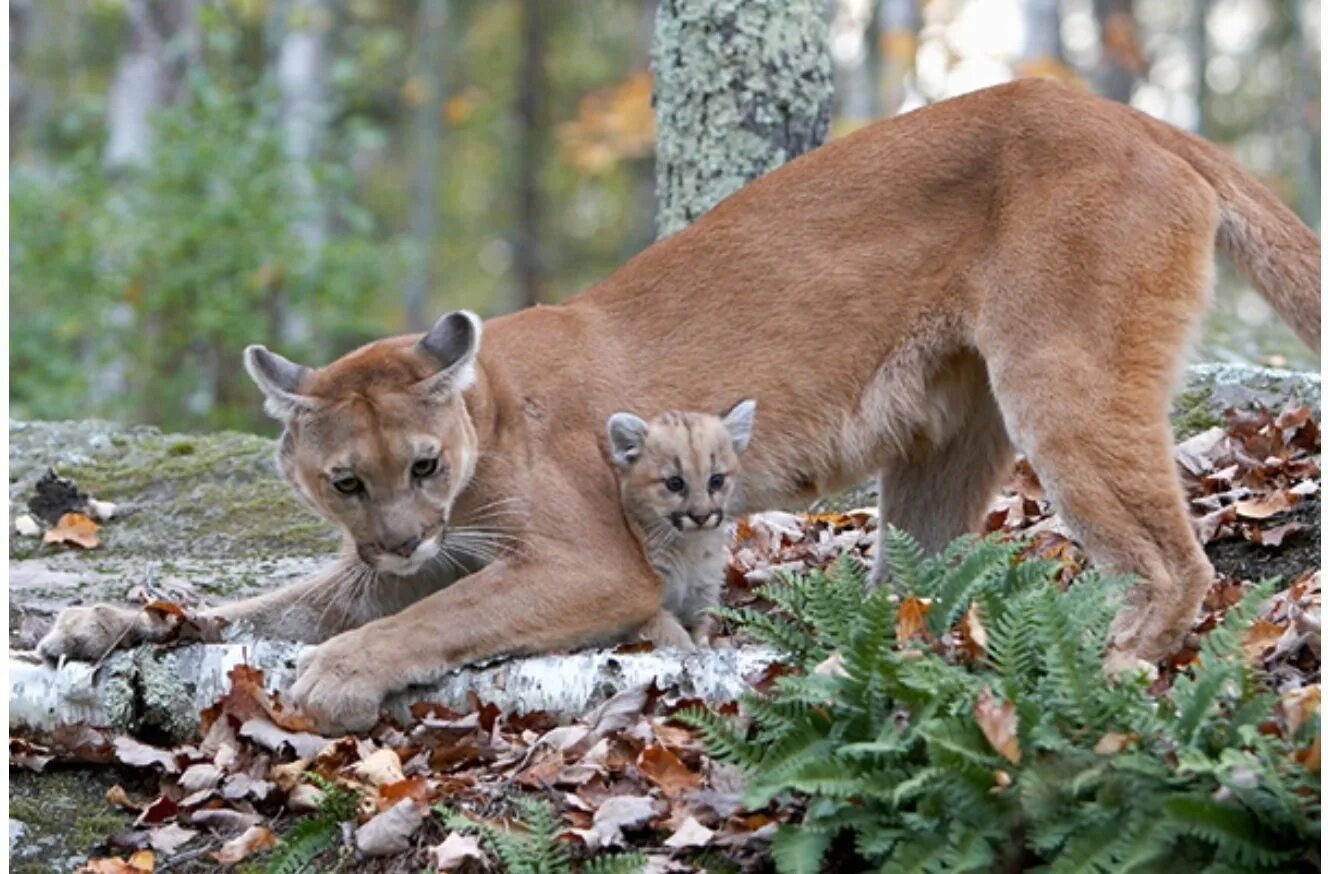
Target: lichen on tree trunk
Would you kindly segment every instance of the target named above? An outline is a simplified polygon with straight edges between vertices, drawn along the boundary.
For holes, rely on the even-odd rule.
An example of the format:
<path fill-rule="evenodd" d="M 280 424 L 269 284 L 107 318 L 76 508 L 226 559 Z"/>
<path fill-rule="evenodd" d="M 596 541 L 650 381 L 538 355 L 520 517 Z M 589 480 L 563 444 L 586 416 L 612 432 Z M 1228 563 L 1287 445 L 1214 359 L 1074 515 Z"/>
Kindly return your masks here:
<path fill-rule="evenodd" d="M 661 0 L 658 9 L 652 57 L 655 80 L 657 233 L 662 238 L 680 230 L 745 184 L 824 142 L 829 128 L 833 82 L 822 0 Z"/>

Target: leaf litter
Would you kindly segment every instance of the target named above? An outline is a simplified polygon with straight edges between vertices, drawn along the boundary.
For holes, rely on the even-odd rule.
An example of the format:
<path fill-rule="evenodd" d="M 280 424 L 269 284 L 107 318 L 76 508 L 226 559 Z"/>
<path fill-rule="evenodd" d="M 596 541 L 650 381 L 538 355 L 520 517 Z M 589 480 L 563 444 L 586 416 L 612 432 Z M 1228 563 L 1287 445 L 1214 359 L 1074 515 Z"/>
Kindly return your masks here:
<path fill-rule="evenodd" d="M 769 842 L 778 824 L 799 818 L 797 804 L 774 802 L 757 811 L 743 808 L 744 778 L 734 769 L 709 759 L 696 732 L 670 719 L 679 709 L 707 704 L 652 685 L 624 690 L 577 720 L 561 721 L 546 713 L 505 713 L 473 696 L 462 712 L 424 701 L 413 706 L 409 724 L 386 717 L 367 733 L 337 738 L 318 735 L 309 721 L 264 687 L 262 671 L 242 664 L 231 671 L 229 691 L 203 713 L 198 741 L 166 749 L 89 726 L 67 726 L 40 738 L 10 738 L 11 765 L 39 771 L 63 762 L 97 763 L 132 770 L 137 790 L 112 787 L 107 803 L 138 813 L 132 832 L 115 836 L 105 848 L 132 852 L 89 861 L 83 872 L 152 873 L 160 863 L 189 858 L 230 865 L 280 848 L 291 819 L 317 813 L 333 790 L 355 798 L 354 812 L 342 826 L 332 851 L 362 871 L 497 870 L 479 839 L 444 827 L 439 808 L 500 829 L 517 829 L 512 797 L 532 795 L 548 802 L 564 827 L 562 838 L 579 858 L 624 849 L 647 853 L 650 870 L 701 871 L 717 852 L 733 870 L 758 870 L 768 864 Z M 1308 409 L 1293 402 L 1281 412 L 1229 413 L 1226 427 L 1203 432 L 1175 447 L 1177 464 L 1201 541 L 1243 540 L 1260 549 L 1275 550 L 1303 533 L 1303 523 L 1282 518 L 1319 494 L 1319 429 Z M 828 513 L 761 513 L 740 520 L 732 537 L 724 600 L 731 606 L 762 606 L 757 589 L 783 572 L 826 568 L 844 553 L 873 560 L 878 520 L 875 508 Z M 1266 730 L 1294 738 L 1320 705 L 1320 571 L 1307 567 L 1271 599 L 1243 641 L 1244 655 L 1263 669 L 1280 696 L 1277 719 Z M 1067 582 L 1087 566 L 1087 558 L 1057 518 L 1033 469 L 1022 457 L 985 518 L 985 532 L 1027 539 L 1023 555 L 1057 561 Z M 937 638 L 927 627 L 928 602 L 912 597 L 900 605 L 898 637 L 969 663 L 985 657 L 986 630 L 975 607 Z M 1195 660 L 1202 637 L 1243 597 L 1251 580 L 1215 579 L 1186 646 L 1163 665 L 1152 691 L 1166 695 L 1175 676 Z M 973 714 L 994 753 L 1016 764 L 1020 759 L 1015 708 L 984 687 Z M 1096 754 L 1109 757 L 1137 742 L 1132 736 L 1107 733 L 1094 745 Z M 188 612 L 166 601 L 148 605 L 191 637 Z M 790 669 L 777 663 L 747 681 L 755 690 L 767 688 Z M 1317 772 L 1320 739 L 1306 739 L 1298 760 Z M 715 646 L 742 645 L 732 629 L 721 628 Z M 1010 785 L 1009 774 L 996 772 L 994 792 Z M 732 716 L 738 705 L 718 704 L 710 709 Z M 817 671 L 843 670 L 831 659 Z"/>

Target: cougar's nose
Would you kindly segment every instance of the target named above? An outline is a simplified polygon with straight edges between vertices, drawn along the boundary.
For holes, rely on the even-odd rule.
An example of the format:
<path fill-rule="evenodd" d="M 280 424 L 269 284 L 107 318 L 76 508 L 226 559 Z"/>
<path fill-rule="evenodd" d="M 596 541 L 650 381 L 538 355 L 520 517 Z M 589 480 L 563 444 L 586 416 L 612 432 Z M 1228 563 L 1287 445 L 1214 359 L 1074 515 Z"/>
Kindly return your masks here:
<path fill-rule="evenodd" d="M 714 514 L 713 511 L 699 515 L 695 513 L 689 512 L 688 516 L 698 528 L 704 528 Z"/>
<path fill-rule="evenodd" d="M 409 539 L 389 548 L 388 551 L 404 558 L 408 558 L 412 556 L 423 540 L 417 536 Z"/>

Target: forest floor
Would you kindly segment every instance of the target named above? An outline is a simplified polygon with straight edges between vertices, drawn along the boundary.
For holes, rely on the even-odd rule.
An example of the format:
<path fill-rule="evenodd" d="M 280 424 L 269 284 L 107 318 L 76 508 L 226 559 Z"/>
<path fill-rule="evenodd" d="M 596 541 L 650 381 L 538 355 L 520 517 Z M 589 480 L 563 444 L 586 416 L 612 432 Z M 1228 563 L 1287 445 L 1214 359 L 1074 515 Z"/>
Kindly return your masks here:
<path fill-rule="evenodd" d="M 387 718 L 363 736 L 322 738 L 265 687 L 260 670 L 235 668 L 228 693 L 200 715 L 200 733 L 185 743 L 116 735 L 102 726 L 69 725 L 45 734 L 11 733 L 11 860 L 15 871 L 151 872 L 212 870 L 227 864 L 248 871 L 495 871 L 492 845 L 447 821 L 444 813 L 529 835 L 532 820 L 512 801 L 531 797 L 548 803 L 560 842 L 576 859 L 631 850 L 645 855 L 651 872 L 766 870 L 769 838 L 779 823 L 797 815 L 796 804 L 745 810 L 742 775 L 706 755 L 697 733 L 670 719 L 679 708 L 703 703 L 655 683 L 622 689 L 589 713 L 508 712 L 476 698 L 461 708 L 419 703 L 407 721 Z M 21 456 L 10 481 L 14 518 L 22 515 L 47 464 L 117 510 L 92 529 L 58 518 L 37 525 L 58 534 L 46 545 L 21 538 L 11 570 L 10 644 L 31 645 L 58 607 L 77 599 L 184 604 L 234 597 L 301 574 L 327 545 L 327 534 L 272 484 L 268 441 L 236 434 L 224 449 L 197 439 L 83 423 L 52 425 L 13 423 L 10 432 Z M 1288 389 L 1273 375 L 1192 383 L 1177 408 L 1177 461 L 1199 535 L 1219 573 L 1186 647 L 1160 667 L 1156 695 L 1194 659 L 1202 637 L 1256 580 L 1279 575 L 1283 582 L 1246 639 L 1246 653 L 1286 701 L 1317 700 L 1319 678 L 1320 447 L 1317 379 Z M 759 587 L 780 573 L 823 568 L 846 554 L 874 561 L 876 517 L 868 486 L 803 514 L 765 513 L 743 519 L 734 532 L 725 602 L 735 606 L 761 606 Z M 1033 470 L 1021 461 L 986 516 L 987 534 L 1025 540 L 1025 555 L 1057 560 L 1068 583 L 1084 572 L 1088 560 L 1062 528 Z M 755 692 L 769 687 L 781 671 L 778 663 L 745 678 Z M 254 493 L 278 508 L 253 524 Z M 218 549 L 234 554 L 249 547 L 245 560 L 222 567 Z M 715 647 L 743 646 L 724 628 Z M 134 463 L 154 468 L 153 476 L 137 476 Z M 712 708 L 734 713 L 734 703 L 710 702 Z"/>

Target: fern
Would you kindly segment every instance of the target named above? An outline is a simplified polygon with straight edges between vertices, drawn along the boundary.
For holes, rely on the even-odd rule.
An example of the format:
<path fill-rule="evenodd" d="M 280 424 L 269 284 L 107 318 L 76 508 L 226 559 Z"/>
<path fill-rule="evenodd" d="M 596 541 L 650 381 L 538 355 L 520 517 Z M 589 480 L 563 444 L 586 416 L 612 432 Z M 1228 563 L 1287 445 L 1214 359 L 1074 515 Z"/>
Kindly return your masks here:
<path fill-rule="evenodd" d="M 1152 698 L 1143 676 L 1108 682 L 1103 669 L 1109 628 L 1126 582 L 1086 574 L 1062 592 L 1056 562 L 1015 560 L 1020 545 L 965 537 L 930 559 L 907 534 L 890 528 L 881 541 L 894 591 L 872 588 L 860 563 L 842 560 L 825 572 L 782 578 L 766 588 L 773 611 L 728 611 L 741 630 L 784 649 L 794 673 L 781 677 L 767 694 L 744 700 L 745 720 L 730 720 L 697 708 L 676 717 L 696 729 L 712 754 L 749 772 L 748 806 L 801 798 L 806 806 L 801 825 L 781 827 L 771 848 L 779 872 L 820 871 L 827 854 L 856 854 L 845 867 L 894 871 L 977 871 L 1044 866 L 1051 871 L 1112 872 L 1172 870 L 1310 870 L 1318 837 L 1318 778 L 1292 759 L 1294 742 L 1260 733 L 1277 701 L 1242 656 L 1240 642 L 1271 587 L 1256 587 L 1205 640 L 1198 663 L 1175 683 L 1171 698 Z M 934 639 L 943 636 L 971 604 L 979 604 L 988 632 L 987 655 L 977 665 L 953 661 L 931 648 L 897 644 L 899 594 L 932 598 L 928 619 Z M 1015 706 L 1019 761 L 1012 762 L 993 749 L 974 717 L 974 703 L 985 686 Z M 1107 733 L 1128 739 L 1117 752 L 1094 750 Z M 814 670 L 833 653 L 840 671 Z M 1318 725 L 1303 730 L 1306 744 Z"/>
<path fill-rule="evenodd" d="M 500 861 L 505 874 L 569 874 L 577 869 L 568 846 L 559 839 L 564 828 L 552 807 L 548 803 L 519 796 L 512 801 L 519 814 L 515 829 L 504 829 L 457 814 L 443 807 L 435 808 L 450 829 L 477 834 Z M 637 874 L 645 865 L 646 859 L 638 854 L 602 855 L 587 861 L 578 868 L 584 874 Z"/>
<path fill-rule="evenodd" d="M 298 874 L 306 869 L 319 857 L 337 847 L 341 839 L 341 824 L 355 819 L 360 795 L 343 788 L 313 772 L 306 772 L 305 777 L 319 787 L 323 794 L 315 814 L 295 823 L 273 851 L 264 867 L 265 874 Z"/>

